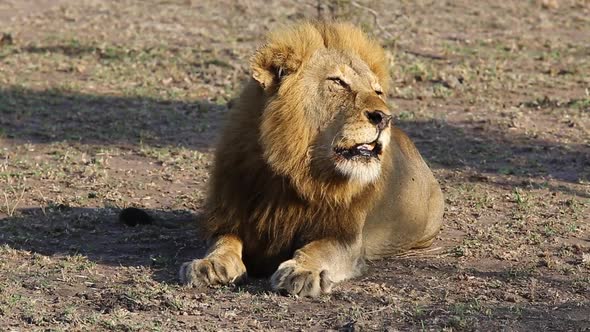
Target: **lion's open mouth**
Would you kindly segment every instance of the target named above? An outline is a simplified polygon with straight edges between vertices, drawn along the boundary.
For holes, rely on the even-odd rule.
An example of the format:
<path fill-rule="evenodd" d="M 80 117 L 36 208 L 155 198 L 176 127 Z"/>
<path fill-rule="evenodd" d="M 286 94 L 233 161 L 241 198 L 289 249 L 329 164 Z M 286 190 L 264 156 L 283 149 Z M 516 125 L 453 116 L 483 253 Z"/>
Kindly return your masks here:
<path fill-rule="evenodd" d="M 360 158 L 376 158 L 378 159 L 382 152 L 382 146 L 380 142 L 374 141 L 375 142 L 358 144 L 350 148 L 345 148 L 339 147 L 333 148 L 336 154 L 350 160 Z"/>

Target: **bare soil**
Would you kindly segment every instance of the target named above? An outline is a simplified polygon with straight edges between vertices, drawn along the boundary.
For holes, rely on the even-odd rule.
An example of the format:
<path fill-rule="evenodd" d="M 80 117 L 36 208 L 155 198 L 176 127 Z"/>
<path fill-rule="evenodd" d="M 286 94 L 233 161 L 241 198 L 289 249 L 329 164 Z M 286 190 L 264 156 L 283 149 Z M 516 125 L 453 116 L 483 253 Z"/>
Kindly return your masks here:
<path fill-rule="evenodd" d="M 364 331 L 427 330 L 590 331 L 590 2 L 582 0 L 544 1 L 318 1 L 196 1 L 0 0 L 0 305 L 0 330 L 31 331 L 323 330 Z M 267 31 L 288 22 L 320 16 L 351 20 L 382 41 L 391 59 L 391 71 L 395 88 L 389 98 L 396 111 L 396 124 L 411 136 L 441 182 L 446 198 L 445 225 L 433 248 L 371 263 L 368 275 L 338 285 L 331 295 L 313 299 L 287 297 L 270 292 L 267 280 L 249 280 L 243 285 L 200 290 L 180 288 L 175 275 L 181 263 L 203 254 L 203 242 L 195 228 L 202 209 L 215 140 L 231 101 L 248 75 L 248 59 Z M 118 211 L 129 206 L 144 208 L 157 218 L 153 224 L 128 227 L 117 221 Z"/>

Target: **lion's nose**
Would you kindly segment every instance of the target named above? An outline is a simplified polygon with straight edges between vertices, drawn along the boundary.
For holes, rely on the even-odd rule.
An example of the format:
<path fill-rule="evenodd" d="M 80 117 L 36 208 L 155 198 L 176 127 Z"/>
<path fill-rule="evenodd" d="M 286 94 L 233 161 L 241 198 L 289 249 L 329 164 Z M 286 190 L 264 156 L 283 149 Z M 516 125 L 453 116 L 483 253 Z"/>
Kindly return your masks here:
<path fill-rule="evenodd" d="M 368 120 L 380 130 L 382 130 L 386 127 L 388 126 L 390 119 L 391 121 L 391 116 L 390 116 L 379 110 L 375 110 L 373 111 L 367 111 L 366 114 Z"/>

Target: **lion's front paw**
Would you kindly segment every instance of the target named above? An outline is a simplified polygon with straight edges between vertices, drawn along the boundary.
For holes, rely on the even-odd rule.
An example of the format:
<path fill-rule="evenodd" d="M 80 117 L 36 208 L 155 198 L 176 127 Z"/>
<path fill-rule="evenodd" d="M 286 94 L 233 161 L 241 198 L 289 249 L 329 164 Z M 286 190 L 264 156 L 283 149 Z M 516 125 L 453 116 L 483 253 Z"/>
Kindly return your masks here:
<path fill-rule="evenodd" d="M 223 285 L 237 282 L 246 276 L 246 270 L 245 266 L 239 257 L 208 257 L 210 258 L 198 259 L 184 263 L 181 267 L 179 272 L 180 282 L 185 285 L 192 287 L 201 287 L 215 285 Z"/>
<path fill-rule="evenodd" d="M 274 290 L 281 291 L 285 291 L 293 295 L 314 297 L 321 294 L 330 293 L 333 283 L 330 279 L 326 270 L 314 270 L 301 265 L 296 260 L 292 259 L 282 263 L 277 270 L 271 277 L 271 284 Z"/>

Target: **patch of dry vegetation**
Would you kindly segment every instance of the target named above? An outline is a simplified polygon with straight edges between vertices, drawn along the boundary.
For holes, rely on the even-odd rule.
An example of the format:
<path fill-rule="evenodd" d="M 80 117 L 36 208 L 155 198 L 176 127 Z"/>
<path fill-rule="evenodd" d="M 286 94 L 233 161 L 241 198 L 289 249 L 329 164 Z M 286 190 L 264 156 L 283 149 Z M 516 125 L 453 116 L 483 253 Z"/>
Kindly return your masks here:
<path fill-rule="evenodd" d="M 325 14 L 350 19 L 381 39 L 389 54 L 395 90 L 390 100 L 397 108 L 396 123 L 412 137 L 440 180 L 447 199 L 446 223 L 435 250 L 372 263 L 369 275 L 340 285 L 332 296 L 315 299 L 294 299 L 270 293 L 266 281 L 251 281 L 245 285 L 207 290 L 185 290 L 176 285 L 178 264 L 203 252 L 202 244 L 190 220 L 199 217 L 211 163 L 213 143 L 234 93 L 247 76 L 247 60 L 265 32 L 283 21 L 317 16 L 317 3 L 206 1 L 63 1 L 51 7 L 52 1 L 40 1 L 35 11 L 0 4 L 0 33 L 10 34 L 0 42 L 0 326 L 10 330 L 123 330 L 314 329 L 342 328 L 421 330 L 581 330 L 590 328 L 590 260 L 590 130 L 590 48 L 581 42 L 590 30 L 589 6 L 582 1 L 560 1 L 558 7 L 526 1 L 494 4 L 466 1 L 441 2 L 321 1 Z M 155 224 L 130 228 L 116 222 L 117 211 L 124 206 L 146 207 L 156 218 Z"/>

